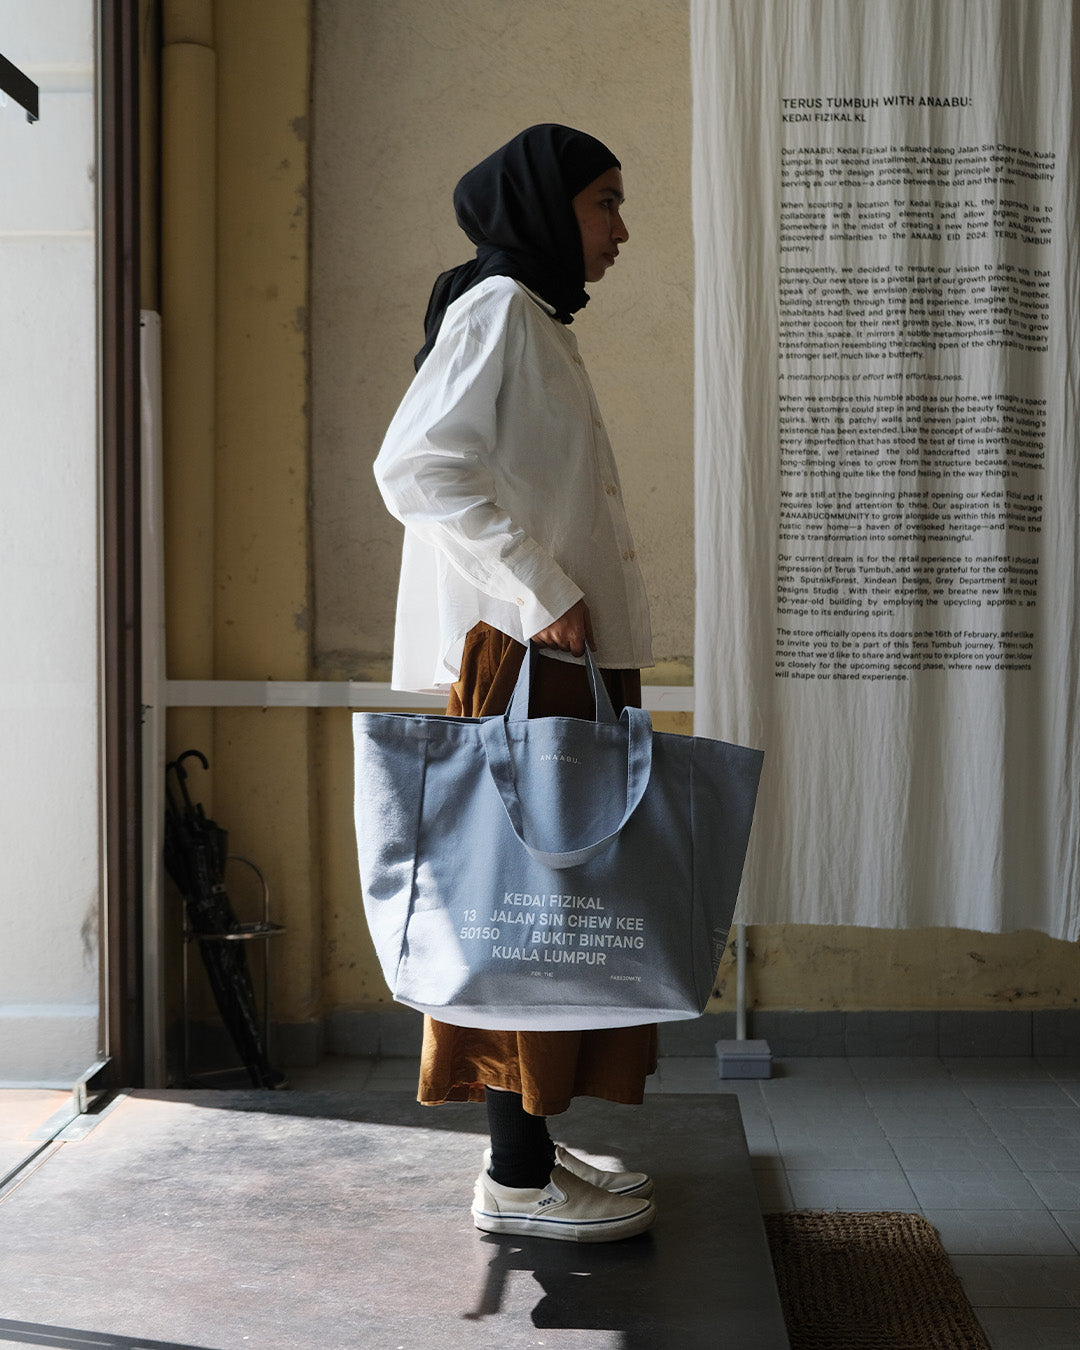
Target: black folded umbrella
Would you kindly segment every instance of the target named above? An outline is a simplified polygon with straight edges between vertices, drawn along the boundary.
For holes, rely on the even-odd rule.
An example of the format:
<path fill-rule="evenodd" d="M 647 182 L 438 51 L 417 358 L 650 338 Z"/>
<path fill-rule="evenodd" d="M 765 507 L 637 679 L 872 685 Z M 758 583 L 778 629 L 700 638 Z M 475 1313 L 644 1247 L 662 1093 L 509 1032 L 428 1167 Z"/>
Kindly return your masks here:
<path fill-rule="evenodd" d="M 256 998 L 243 941 L 227 940 L 243 931 L 233 910 L 225 884 L 228 844 L 228 832 L 206 815 L 201 804 L 191 803 L 183 761 L 194 757 L 208 770 L 208 761 L 198 750 L 188 750 L 166 766 L 166 804 L 164 850 L 164 866 L 183 896 L 191 930 L 195 935 L 222 1019 L 255 1088 L 276 1088 L 284 1083 L 284 1074 L 270 1065 L 257 1012 Z M 168 773 L 175 775 L 183 803 L 178 804 L 169 786 Z"/>

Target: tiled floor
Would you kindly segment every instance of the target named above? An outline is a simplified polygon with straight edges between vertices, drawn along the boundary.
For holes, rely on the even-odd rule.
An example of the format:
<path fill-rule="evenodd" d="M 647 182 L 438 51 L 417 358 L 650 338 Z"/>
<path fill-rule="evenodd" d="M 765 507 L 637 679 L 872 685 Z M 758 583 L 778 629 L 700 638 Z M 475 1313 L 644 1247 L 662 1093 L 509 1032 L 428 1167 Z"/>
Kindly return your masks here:
<path fill-rule="evenodd" d="M 1080 1059 L 789 1059 L 776 1064 L 770 1080 L 719 1080 L 712 1059 L 663 1058 L 649 1090 L 670 1093 L 728 1092 L 738 1094 L 763 1211 L 792 1208 L 868 1210 L 895 1209 L 924 1214 L 938 1229 L 995 1350 L 1076 1350 L 1080 1345 Z M 329 1060 L 318 1070 L 293 1070 L 294 1088 L 363 1086 L 368 1091 L 413 1091 L 416 1065 L 410 1060 Z"/>

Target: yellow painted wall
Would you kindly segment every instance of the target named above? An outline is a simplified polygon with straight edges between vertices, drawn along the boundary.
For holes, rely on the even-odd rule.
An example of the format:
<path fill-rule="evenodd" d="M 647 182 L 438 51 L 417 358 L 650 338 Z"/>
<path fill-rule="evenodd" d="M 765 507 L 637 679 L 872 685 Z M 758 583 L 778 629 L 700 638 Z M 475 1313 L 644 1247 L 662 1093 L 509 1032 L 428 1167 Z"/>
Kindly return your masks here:
<path fill-rule="evenodd" d="M 440 271 L 472 256 L 473 250 L 454 220 L 451 193 L 461 173 L 532 122 L 557 121 L 584 128 L 607 142 L 623 163 L 630 242 L 573 324 L 618 454 L 627 507 L 653 604 L 656 652 L 688 675 L 693 643 L 693 256 L 690 205 L 690 103 L 687 0 L 462 0 L 438 5 L 422 0 L 316 0 L 312 246 L 313 454 L 316 659 L 323 674 L 385 678 L 389 665 L 401 531 L 375 494 L 370 469 L 386 426 L 410 380 L 431 285 Z"/>
<path fill-rule="evenodd" d="M 1072 1008 L 1080 1003 L 1080 952 L 1075 945 L 1030 932 L 997 935 L 945 929 L 899 931 L 856 928 L 784 925 L 749 929 L 748 987 L 750 1007 L 811 1011 L 852 1010 L 1016 1010 Z M 722 969 L 716 1009 L 735 1007 L 735 978 L 730 961 Z"/>
<path fill-rule="evenodd" d="M 625 158 L 631 245 L 576 326 L 619 452 L 658 619 L 658 683 L 688 680 L 692 621 L 692 278 L 687 0 L 631 0 L 614 8 L 589 0 L 463 0 L 435 7 L 421 0 L 164 0 L 164 43 L 207 48 L 163 61 L 163 86 L 185 65 L 212 78 L 212 297 L 184 293 L 186 212 L 163 163 L 162 296 L 167 371 L 166 452 L 170 675 L 188 678 L 299 679 L 385 671 L 399 536 L 375 497 L 369 469 L 382 431 L 405 385 L 431 278 L 464 254 L 448 212 L 449 193 L 460 171 L 522 125 L 547 117 L 580 123 L 610 140 Z M 350 727 L 345 711 L 240 710 L 172 714 L 169 752 L 197 743 L 211 755 L 213 812 L 230 828 L 234 850 L 256 859 L 270 879 L 275 916 L 289 928 L 274 954 L 274 1016 L 292 1024 L 311 1023 L 333 1011 L 390 1005 L 362 918 L 353 839 Z M 1080 950 L 1037 934 L 981 935 L 944 930 L 902 932 L 786 926 L 750 930 L 751 1006 L 784 1009 L 947 1009 L 1076 1006 L 1080 987 Z M 192 352 L 188 332 L 208 331 L 213 375 L 209 412 L 195 404 L 205 352 Z M 735 979 L 722 967 L 717 1007 L 733 1007 Z M 658 716 L 663 730 L 690 730 L 688 715 Z M 314 150 L 307 119 L 314 80 Z"/>
<path fill-rule="evenodd" d="M 168 676 L 173 678 L 304 680 L 310 672 L 308 357 L 308 116 L 310 81 L 310 17 L 308 0 L 165 0 L 163 7 L 163 205 L 162 240 Z M 212 760 L 208 783 L 193 767 L 192 788 L 230 833 L 230 849 L 256 861 L 269 880 L 273 917 L 288 929 L 273 949 L 275 1015 L 292 1023 L 314 1020 L 321 1012 L 321 899 L 315 714 L 304 710 L 172 711 L 167 746 L 170 757 L 194 744 Z"/>
<path fill-rule="evenodd" d="M 215 677 L 221 679 L 306 679 L 309 673 L 309 644 L 308 417 L 307 401 L 309 8 L 305 0 L 220 0 L 215 9 L 218 58 L 218 343 L 216 512 Z M 275 917 L 288 931 L 275 953 L 277 1015 L 300 1022 L 319 1013 L 320 893 L 313 713 L 301 710 L 231 710 L 215 714 L 216 810 L 243 830 L 243 847 L 272 879 Z"/>

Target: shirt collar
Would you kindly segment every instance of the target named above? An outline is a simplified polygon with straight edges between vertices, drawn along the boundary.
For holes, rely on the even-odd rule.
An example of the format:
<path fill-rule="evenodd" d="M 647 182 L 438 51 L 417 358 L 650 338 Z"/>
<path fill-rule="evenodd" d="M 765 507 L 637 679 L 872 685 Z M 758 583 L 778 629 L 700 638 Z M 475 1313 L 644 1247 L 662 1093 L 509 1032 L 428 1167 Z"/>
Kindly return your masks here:
<path fill-rule="evenodd" d="M 534 301 L 546 311 L 549 315 L 554 316 L 557 309 L 518 280 L 515 279 L 516 284 Z"/>

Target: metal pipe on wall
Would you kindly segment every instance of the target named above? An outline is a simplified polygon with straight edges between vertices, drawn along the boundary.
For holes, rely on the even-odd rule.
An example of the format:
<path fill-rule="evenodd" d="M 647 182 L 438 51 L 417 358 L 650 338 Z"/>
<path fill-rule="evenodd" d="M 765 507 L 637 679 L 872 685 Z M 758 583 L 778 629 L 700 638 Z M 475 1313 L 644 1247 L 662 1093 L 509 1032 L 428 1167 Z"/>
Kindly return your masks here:
<path fill-rule="evenodd" d="M 161 694 L 165 684 L 161 464 L 161 323 L 159 314 L 144 309 L 141 316 L 142 473 L 141 478 L 141 581 L 142 603 L 141 647 L 142 701 L 142 764 L 143 992 L 143 1074 L 147 1086 L 165 1086 L 167 1081 L 164 958 L 167 942 L 164 919 L 163 880 L 165 735 L 167 706 Z"/>
<path fill-rule="evenodd" d="M 213 18 L 210 0 L 166 0 L 163 11 L 162 89 L 161 282 L 166 595 L 168 672 L 176 678 L 208 678 L 213 674 L 215 417 L 216 363 L 216 56 L 213 46 Z"/>

